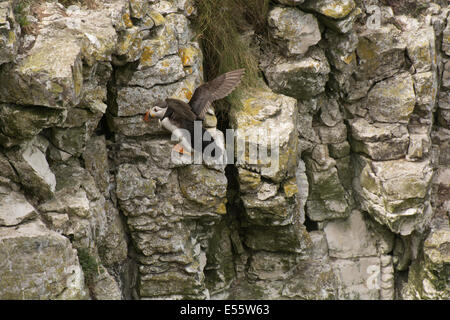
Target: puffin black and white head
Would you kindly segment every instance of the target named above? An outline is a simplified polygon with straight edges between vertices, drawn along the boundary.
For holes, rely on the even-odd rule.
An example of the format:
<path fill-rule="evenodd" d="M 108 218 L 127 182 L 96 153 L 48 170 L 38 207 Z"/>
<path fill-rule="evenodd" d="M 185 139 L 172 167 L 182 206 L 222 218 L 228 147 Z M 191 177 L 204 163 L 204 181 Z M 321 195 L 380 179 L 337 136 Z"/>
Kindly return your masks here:
<path fill-rule="evenodd" d="M 157 100 L 155 104 L 145 115 L 144 120 L 147 122 L 149 122 L 149 116 L 153 118 L 157 118 L 161 120 L 162 120 L 167 111 L 168 107 L 168 106 L 167 102 L 162 100 Z"/>

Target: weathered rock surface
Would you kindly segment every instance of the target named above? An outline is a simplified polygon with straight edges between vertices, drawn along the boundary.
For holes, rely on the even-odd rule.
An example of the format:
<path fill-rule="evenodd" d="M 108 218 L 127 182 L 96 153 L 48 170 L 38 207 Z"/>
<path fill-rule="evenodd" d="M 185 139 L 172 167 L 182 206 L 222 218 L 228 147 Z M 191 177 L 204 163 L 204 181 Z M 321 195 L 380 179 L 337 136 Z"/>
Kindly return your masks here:
<path fill-rule="evenodd" d="M 355 7 L 355 2 L 352 0 L 320 0 L 316 1 L 310 0 L 306 0 L 302 7 L 313 10 L 316 12 L 328 17 L 335 19 L 345 18 Z"/>
<path fill-rule="evenodd" d="M 304 58 L 298 59 L 290 59 L 279 56 L 270 61 L 264 61 L 263 66 L 265 75 L 272 90 L 278 93 L 294 97 L 301 100 L 311 98 L 325 91 L 325 85 L 328 80 L 328 75 L 330 71 L 330 67 L 323 51 L 317 48 L 309 52 Z"/>
<path fill-rule="evenodd" d="M 297 163 L 296 119 L 297 109 L 297 104 L 295 100 L 289 97 L 273 93 L 267 88 L 259 88 L 253 92 L 249 92 L 249 96 L 242 99 L 242 109 L 230 114 L 232 126 L 236 131 L 237 148 L 236 149 L 238 166 L 258 172 L 264 177 L 278 183 L 287 178 L 293 176 Z M 270 145 L 272 141 L 278 141 L 279 151 L 273 149 L 271 154 L 266 151 L 271 151 Z M 256 144 L 244 149 L 244 141 L 259 141 Z M 251 157 L 252 147 L 259 152 L 254 155 L 259 157 Z M 277 151 L 280 158 L 271 155 L 275 155 Z M 273 157 L 276 161 L 271 161 Z"/>
<path fill-rule="evenodd" d="M 378 80 L 392 76 L 401 68 L 405 61 L 405 54 L 406 44 L 401 36 L 401 32 L 392 25 L 388 25 L 378 28 L 365 30 L 359 37 L 358 45 L 356 51 L 359 61 L 357 72 L 357 76 L 362 80 L 366 80 L 371 79 Z"/>
<path fill-rule="evenodd" d="M 301 55 L 306 53 L 309 47 L 316 44 L 320 41 L 321 36 L 317 20 L 313 15 L 305 13 L 295 8 L 286 8 L 276 7 L 269 14 L 268 21 L 269 25 L 272 29 L 272 36 L 277 40 L 279 40 L 280 45 L 286 48 L 285 54 L 288 56 Z"/>
<path fill-rule="evenodd" d="M 360 257 L 376 256 L 380 253 L 388 254 L 392 249 L 394 237 L 389 235 L 389 232 L 384 232 L 384 234 L 376 233 L 376 230 L 371 230 L 370 225 L 366 222 L 362 213 L 355 210 L 351 214 L 349 218 L 345 219 L 340 219 L 329 221 L 325 224 L 324 230 L 328 245 L 330 257 L 345 259 Z"/>
<path fill-rule="evenodd" d="M 363 118 L 349 120 L 350 124 L 352 137 L 352 143 L 351 145 L 354 152 L 361 152 L 367 155 L 374 160 L 391 160 L 403 158 L 407 153 L 410 142 L 409 134 L 406 126 L 398 123 L 393 124 L 379 123 L 374 123 L 372 124 Z"/>
<path fill-rule="evenodd" d="M 12 164 L 20 179 L 25 188 L 31 190 L 37 196 L 41 198 L 48 198 L 52 197 L 55 190 L 56 184 L 55 176 L 51 170 L 45 156 L 45 152 L 47 148 L 48 142 L 44 139 L 39 139 L 39 137 L 16 148 L 10 150 L 7 154 L 9 160 Z"/>
<path fill-rule="evenodd" d="M 378 83 L 369 91 L 367 99 L 367 106 L 370 116 L 373 121 L 394 123 L 407 123 L 411 114 L 414 110 L 415 102 L 415 95 L 412 77 L 408 75 L 401 75 L 394 78 L 384 81 Z"/>
<path fill-rule="evenodd" d="M 450 254 L 449 250 L 450 236 L 450 231 L 447 224 L 447 228 L 440 229 L 432 232 L 425 241 L 423 249 L 423 255 L 411 265 L 409 273 L 408 282 L 402 293 L 404 298 L 409 299 L 432 299 L 449 300 L 450 289 L 448 280 L 449 274 Z"/>
<path fill-rule="evenodd" d="M 68 239 L 55 232 L 50 231 L 40 220 L 23 224 L 15 228 L 11 227 L 0 227 L 0 275 L 0 298 L 5 299 L 84 299 L 88 297 L 83 278 L 83 273 L 78 262 L 77 256 Z"/>
<path fill-rule="evenodd" d="M 36 212 L 35 209 L 26 199 L 21 193 L 15 192 L 13 191 L 7 194 L 0 194 L 0 226 L 12 226 L 17 225 L 36 216 Z"/>
<path fill-rule="evenodd" d="M 20 30 L 19 25 L 16 21 L 13 12 L 13 7 L 11 1 L 2 1 L 0 4 L 0 65 L 6 63 L 14 61 L 19 46 L 18 39 L 20 34 Z"/>
<path fill-rule="evenodd" d="M 428 199 L 428 194 L 430 189 L 431 179 L 433 174 L 429 161 L 415 162 L 410 162 L 403 160 L 378 162 L 370 160 L 359 155 L 356 160 L 354 186 L 356 192 L 363 208 L 373 216 L 378 222 L 387 225 L 393 232 L 408 236 L 414 230 L 422 228 L 431 219 L 432 212 L 431 205 Z"/>

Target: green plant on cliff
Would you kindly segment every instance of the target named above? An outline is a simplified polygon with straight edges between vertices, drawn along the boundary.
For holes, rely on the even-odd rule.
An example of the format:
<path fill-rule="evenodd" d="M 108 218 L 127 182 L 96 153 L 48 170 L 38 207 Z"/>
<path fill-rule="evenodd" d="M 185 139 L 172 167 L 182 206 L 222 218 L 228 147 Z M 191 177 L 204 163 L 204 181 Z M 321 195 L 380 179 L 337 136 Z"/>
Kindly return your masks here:
<path fill-rule="evenodd" d="M 245 75 L 241 85 L 231 95 L 227 97 L 228 102 L 233 105 L 242 90 L 256 86 L 260 80 L 257 55 L 253 48 L 249 45 L 249 38 L 244 35 L 253 31 L 264 38 L 267 28 L 267 16 L 269 9 L 269 0 L 196 0 L 197 14 L 194 20 L 194 25 L 199 35 L 204 57 L 205 74 L 209 80 L 225 72 L 240 68 L 245 68 Z"/>
<path fill-rule="evenodd" d="M 30 0 L 21 0 L 23 1 L 18 1 L 14 6 L 13 10 L 14 12 L 14 16 L 16 20 L 19 24 L 22 29 L 23 29 L 30 25 L 30 23 L 27 18 L 29 11 L 30 4 Z"/>
<path fill-rule="evenodd" d="M 95 258 L 91 255 L 90 254 L 88 250 L 84 248 L 79 248 L 77 250 L 79 261 L 84 273 L 86 281 L 89 285 L 92 281 L 97 274 L 98 276 L 99 270 L 99 266 Z"/>

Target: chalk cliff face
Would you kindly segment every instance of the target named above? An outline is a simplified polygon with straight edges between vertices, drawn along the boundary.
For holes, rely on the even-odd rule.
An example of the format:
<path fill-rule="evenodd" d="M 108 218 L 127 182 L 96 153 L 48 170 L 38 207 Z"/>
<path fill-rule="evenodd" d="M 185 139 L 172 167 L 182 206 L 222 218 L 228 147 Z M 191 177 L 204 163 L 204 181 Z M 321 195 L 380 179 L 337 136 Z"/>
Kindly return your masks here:
<path fill-rule="evenodd" d="M 142 115 L 159 99 L 174 97 L 187 101 L 204 78 L 202 52 L 191 19 L 197 15 L 194 0 L 100 0 L 80 6 L 54 1 L 35 1 L 25 6 L 14 0 L 0 0 L 0 299 L 210 299 L 450 299 L 450 21 L 447 1 L 278 0 L 268 14 L 269 37 L 277 46 L 259 45 L 257 37 L 249 42 L 258 49 L 260 69 L 265 78 L 260 87 L 247 90 L 220 122 L 235 130 L 237 141 L 258 132 L 273 132 L 280 144 L 278 167 L 262 168 L 244 155 L 229 165 L 175 163 L 171 159 L 172 139 L 156 120 L 145 123 Z M 212 109 L 204 123 L 219 141 L 225 134 L 216 128 L 218 121 Z M 268 137 L 250 142 L 260 148 L 272 146 Z"/>

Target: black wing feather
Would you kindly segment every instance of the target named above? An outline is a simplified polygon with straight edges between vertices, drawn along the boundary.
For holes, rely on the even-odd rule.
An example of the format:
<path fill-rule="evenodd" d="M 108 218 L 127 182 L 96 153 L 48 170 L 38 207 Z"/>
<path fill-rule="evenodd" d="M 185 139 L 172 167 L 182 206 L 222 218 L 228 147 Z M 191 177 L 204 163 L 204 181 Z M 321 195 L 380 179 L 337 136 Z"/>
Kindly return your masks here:
<path fill-rule="evenodd" d="M 174 112 L 170 115 L 171 121 L 173 117 L 178 118 L 181 120 L 194 121 L 198 118 L 197 117 L 192 111 L 190 105 L 180 100 L 174 99 L 168 98 L 170 99 L 166 99 L 167 105 L 168 103 L 168 111 L 171 110 Z M 167 115 L 167 110 L 166 113 Z"/>
<path fill-rule="evenodd" d="M 226 73 L 200 86 L 195 90 L 194 94 L 189 103 L 193 111 L 199 119 L 204 119 L 205 114 L 207 110 L 211 105 L 213 101 L 224 98 L 234 90 L 239 84 L 241 80 L 244 73 L 245 69 L 238 69 Z"/>

